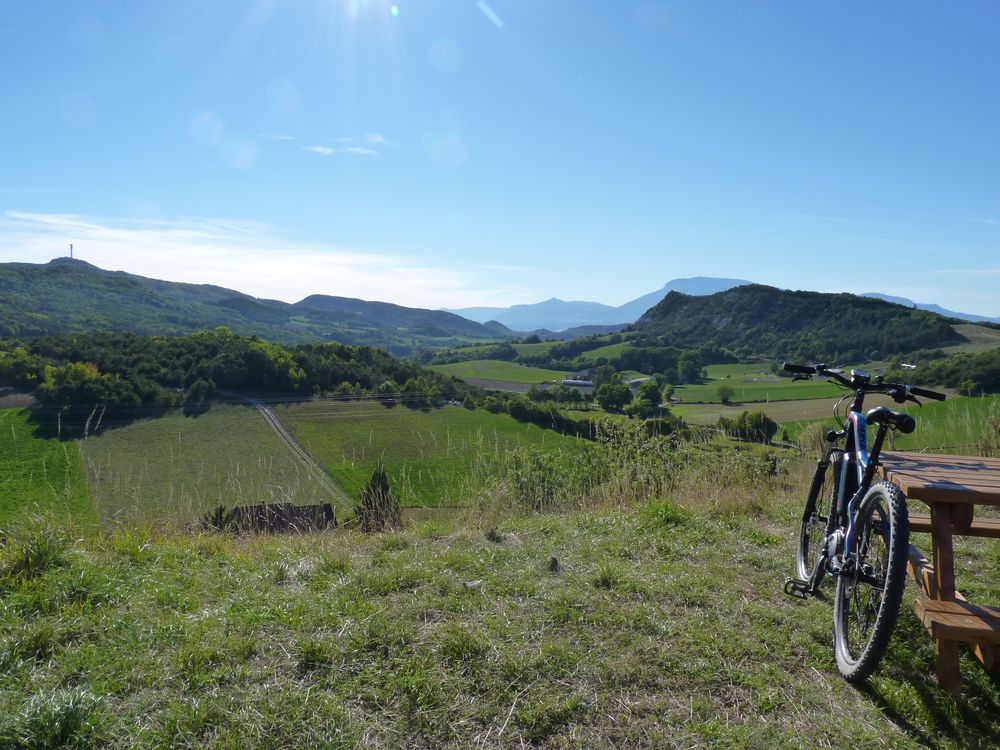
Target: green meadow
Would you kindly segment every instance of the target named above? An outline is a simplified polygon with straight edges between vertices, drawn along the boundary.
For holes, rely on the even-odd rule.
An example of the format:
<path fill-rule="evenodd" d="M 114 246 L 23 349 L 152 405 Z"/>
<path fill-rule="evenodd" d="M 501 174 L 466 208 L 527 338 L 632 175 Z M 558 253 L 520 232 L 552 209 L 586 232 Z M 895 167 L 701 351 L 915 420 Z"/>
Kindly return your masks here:
<path fill-rule="evenodd" d="M 883 405 L 912 414 L 918 423 L 913 434 L 890 433 L 890 447 L 899 450 L 919 450 L 927 452 L 1000 456 L 1000 395 L 971 397 L 950 397 L 944 402 L 928 401 L 919 406 L 912 404 L 901 406 L 888 399 L 869 399 L 865 407 Z M 804 436 L 811 431 L 834 426 L 833 419 L 801 419 L 782 423 L 792 437 Z"/>
<path fill-rule="evenodd" d="M 535 426 L 518 422 L 508 415 L 451 406 L 421 410 L 363 401 L 349 402 L 314 401 L 277 407 L 275 412 L 296 438 L 347 493 L 356 498 L 368 480 L 377 461 L 383 460 L 392 486 L 405 506 L 447 506 L 459 504 L 469 491 L 468 481 L 477 462 L 496 457 L 517 446 L 531 446 L 549 452 L 561 451 L 571 456 L 581 449 L 581 440 Z"/>
<path fill-rule="evenodd" d="M 438 372 L 465 380 L 487 380 L 529 384 L 541 383 L 547 381 L 559 381 L 569 376 L 569 372 L 523 366 L 510 362 L 499 360 L 484 359 L 467 361 L 442 365 L 435 365 L 428 368 Z"/>
<path fill-rule="evenodd" d="M 732 402 L 742 403 L 812 399 L 835 396 L 843 391 L 836 385 L 821 380 L 793 381 L 789 378 L 779 378 L 770 371 L 766 364 L 725 364 L 706 367 L 707 377 L 704 383 L 677 386 L 674 394 L 684 403 L 719 403 L 718 389 L 723 383 L 733 388 Z"/>
<path fill-rule="evenodd" d="M 721 417 L 736 419 L 742 412 L 761 410 L 772 419 L 781 423 L 817 419 L 832 418 L 835 400 L 830 398 L 803 400 L 722 404 L 718 402 L 689 404 L 685 403 L 670 404 L 670 411 L 691 424 L 700 425 L 715 425 Z"/>
<path fill-rule="evenodd" d="M 548 353 L 553 346 L 562 342 L 556 341 L 544 341 L 536 343 L 517 343 L 513 344 L 514 348 L 519 356 L 535 356 Z"/>
<path fill-rule="evenodd" d="M 31 411 L 25 409 L 0 409 L 0 531 L 9 522 L 24 514 L 51 517 L 67 518 L 80 523 L 89 523 L 95 518 L 78 445 L 75 441 L 39 434 L 38 426 L 30 420 Z"/>
<path fill-rule="evenodd" d="M 631 346 L 626 340 L 618 343 L 604 345 L 584 352 L 579 355 L 581 360 L 588 362 L 593 362 L 600 358 L 604 358 L 611 359 L 621 355 L 625 350 Z"/>
<path fill-rule="evenodd" d="M 107 524 L 152 525 L 168 522 L 183 524 L 197 521 L 205 512 L 216 507 L 271 502 L 310 503 L 333 500 L 324 486 L 295 458 L 262 417 L 252 406 L 217 404 L 198 416 L 188 416 L 179 411 L 102 431 L 83 440 L 81 448 L 94 506 L 101 521 Z"/>
<path fill-rule="evenodd" d="M 537 464 L 463 512 L 394 533 L 366 535 L 348 529 L 326 534 L 246 537 L 163 530 L 152 534 L 121 529 L 80 536 L 57 527 L 22 527 L 0 547 L 0 675 L 0 747 L 21 748 L 437 748 L 813 748 L 993 748 L 1000 738 L 1000 684 L 966 654 L 962 658 L 963 696 L 957 702 L 935 686 L 935 645 L 911 611 L 916 586 L 908 584 L 903 610 L 881 670 L 860 690 L 847 684 L 837 672 L 831 650 L 831 595 L 803 602 L 781 593 L 784 577 L 792 572 L 803 484 L 810 460 L 783 458 L 768 472 L 756 454 L 627 441 L 595 463 L 570 463 L 553 478 L 549 465 Z M 997 542 L 958 538 L 955 549 L 963 570 L 963 592 L 978 602 L 1000 602 Z M 533 488 L 546 488 L 549 507 L 539 513 L 522 504 Z"/>
<path fill-rule="evenodd" d="M 947 353 L 979 353 L 1000 347 L 1000 330 L 972 324 L 956 324 L 953 329 L 964 338 L 965 342 L 942 348 Z"/>

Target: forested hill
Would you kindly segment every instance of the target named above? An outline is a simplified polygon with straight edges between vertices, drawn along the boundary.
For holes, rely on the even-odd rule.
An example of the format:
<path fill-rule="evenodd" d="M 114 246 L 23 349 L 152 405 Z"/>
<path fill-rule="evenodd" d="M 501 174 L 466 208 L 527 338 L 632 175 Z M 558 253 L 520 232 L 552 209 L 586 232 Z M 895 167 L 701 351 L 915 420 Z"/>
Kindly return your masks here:
<path fill-rule="evenodd" d="M 130 332 L 143 335 L 182 334 L 226 325 L 237 333 L 288 343 L 323 341 L 380 346 L 401 355 L 418 348 L 451 345 L 472 339 L 494 339 L 511 333 L 498 324 L 482 325 L 447 312 L 418 309 L 345 298 L 314 296 L 293 305 L 281 301 L 257 299 L 246 294 L 221 287 L 155 280 L 122 272 L 108 272 L 81 261 L 62 258 L 43 265 L 14 263 L 0 265 L 0 336 L 28 336 L 82 334 L 97 332 Z"/>
<path fill-rule="evenodd" d="M 953 326 L 957 321 L 929 312 L 856 295 L 781 290 L 763 285 L 747 285 L 712 295 L 695 297 L 672 292 L 640 318 L 633 327 L 640 332 L 641 343 L 667 345 L 684 348 L 714 343 L 740 356 L 756 355 L 804 360 L 859 361 L 909 353 L 961 341 Z"/>

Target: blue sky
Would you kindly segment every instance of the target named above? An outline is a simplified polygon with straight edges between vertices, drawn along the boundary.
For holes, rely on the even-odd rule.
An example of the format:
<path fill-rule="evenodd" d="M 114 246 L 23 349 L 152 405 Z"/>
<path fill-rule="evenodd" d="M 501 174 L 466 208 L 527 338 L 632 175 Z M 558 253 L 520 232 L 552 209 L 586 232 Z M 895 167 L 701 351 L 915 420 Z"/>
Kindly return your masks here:
<path fill-rule="evenodd" d="M 103 267 L 177 280 L 218 283 L 265 297 L 296 300 L 315 292 L 429 307 L 514 304 L 553 297 L 621 304 L 678 277 L 703 275 L 740 277 L 788 288 L 892 293 L 969 312 L 1000 316 L 1000 5 L 995 3 L 573 2 L 566 0 L 181 0 L 153 2 L 47 0 L 9 5 L 0 19 L 0 261 L 45 262 L 74 244 L 79 256 Z"/>

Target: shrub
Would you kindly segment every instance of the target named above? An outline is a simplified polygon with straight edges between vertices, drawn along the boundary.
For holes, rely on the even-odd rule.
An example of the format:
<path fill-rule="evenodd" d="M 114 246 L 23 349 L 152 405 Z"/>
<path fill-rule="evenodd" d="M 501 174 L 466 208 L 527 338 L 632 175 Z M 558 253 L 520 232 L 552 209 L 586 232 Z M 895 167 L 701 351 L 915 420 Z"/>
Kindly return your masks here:
<path fill-rule="evenodd" d="M 359 502 L 355 507 L 355 511 L 361 530 L 366 533 L 380 532 L 387 528 L 396 528 L 400 525 L 401 515 L 400 502 L 391 490 L 387 474 L 381 461 L 379 461 L 373 471 L 369 482 L 362 491 Z"/>

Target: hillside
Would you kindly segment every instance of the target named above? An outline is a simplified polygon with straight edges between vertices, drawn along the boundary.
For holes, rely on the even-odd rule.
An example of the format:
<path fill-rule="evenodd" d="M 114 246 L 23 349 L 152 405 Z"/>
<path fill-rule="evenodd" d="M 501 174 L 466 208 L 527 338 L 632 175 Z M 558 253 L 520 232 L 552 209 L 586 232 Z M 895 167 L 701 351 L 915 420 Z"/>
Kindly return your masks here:
<path fill-rule="evenodd" d="M 13 263 L 0 265 L 0 336 L 76 335 L 104 331 L 125 331 L 144 335 L 179 334 L 225 326 L 237 333 L 290 343 L 322 341 L 380 346 L 400 355 L 418 348 L 451 345 L 469 340 L 497 338 L 512 334 L 497 323 L 485 326 L 454 314 L 355 299 L 315 295 L 294 304 L 257 298 L 222 287 L 163 281 L 120 272 L 109 272 L 81 261 L 62 258 L 43 265 Z"/>
<path fill-rule="evenodd" d="M 962 337 L 955 331 L 954 324 L 959 322 L 930 312 L 909 308 L 872 298 L 853 295 L 781 290 L 761 285 L 749 285 L 706 296 L 698 297 L 672 292 L 637 321 L 634 327 L 640 334 L 637 343 L 668 345 L 678 347 L 695 347 L 713 343 L 743 356 L 756 355 L 814 360 L 859 361 L 908 353 L 958 342 Z"/>

